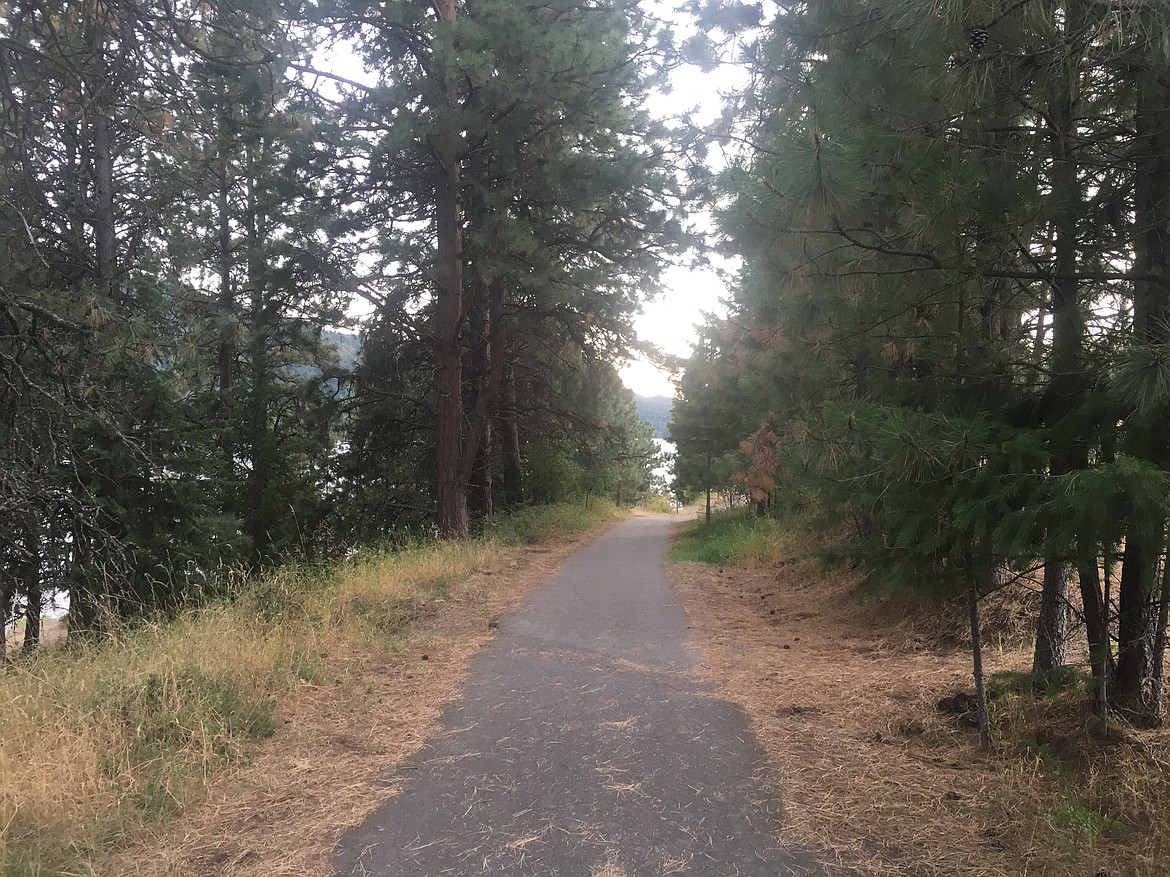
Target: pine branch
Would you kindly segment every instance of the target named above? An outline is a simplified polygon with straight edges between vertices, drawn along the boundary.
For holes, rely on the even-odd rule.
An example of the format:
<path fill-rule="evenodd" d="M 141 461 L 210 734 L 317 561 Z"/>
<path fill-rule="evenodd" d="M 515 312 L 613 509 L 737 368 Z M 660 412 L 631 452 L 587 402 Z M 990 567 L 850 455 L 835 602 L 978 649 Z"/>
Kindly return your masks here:
<path fill-rule="evenodd" d="M 876 237 L 878 242 L 866 242 L 841 226 L 837 218 L 833 216 L 834 230 L 851 244 L 866 251 L 894 257 L 922 259 L 930 264 L 930 268 L 921 270 L 944 270 L 967 276 L 980 276 L 1004 279 L 1017 279 L 1044 282 L 1051 285 L 1061 280 L 1077 282 L 1148 282 L 1170 289 L 1170 277 L 1150 273 L 1101 271 L 1065 273 L 1058 273 L 1041 269 L 1030 271 L 983 268 L 945 263 L 934 254 L 928 251 L 907 250 L 889 242 L 871 229 L 862 230 Z"/>

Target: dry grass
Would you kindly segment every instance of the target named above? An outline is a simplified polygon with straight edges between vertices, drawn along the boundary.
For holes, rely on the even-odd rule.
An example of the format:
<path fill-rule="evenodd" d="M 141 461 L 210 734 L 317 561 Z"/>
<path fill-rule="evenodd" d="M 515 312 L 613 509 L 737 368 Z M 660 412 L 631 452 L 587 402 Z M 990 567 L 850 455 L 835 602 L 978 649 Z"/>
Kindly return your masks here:
<path fill-rule="evenodd" d="M 768 569 L 714 568 L 696 563 L 674 563 L 668 568 L 692 620 L 707 671 L 746 712 L 778 771 L 786 806 L 784 841 L 818 851 L 830 873 L 888 877 L 893 875 L 1003 877 L 1007 875 L 1165 877 L 1170 869 L 1170 732 L 1126 729 L 1117 741 L 1103 745 L 1092 737 L 1082 693 L 1042 699 L 1002 696 L 993 706 L 996 746 L 990 757 L 979 752 L 977 732 L 960 718 L 939 713 L 938 699 L 971 688 L 970 662 L 959 620 L 931 603 L 903 601 L 865 605 L 857 600 L 857 577 L 839 572 L 825 574 L 814 562 L 789 552 Z M 1004 596 L 999 605 L 988 607 L 990 642 L 985 657 L 989 672 L 1027 668 L 1031 654 L 1020 638 L 1013 598 Z"/>
<path fill-rule="evenodd" d="M 543 548 L 511 547 L 491 539 L 392 554 L 369 554 L 335 569 L 311 571 L 282 570 L 266 577 L 237 601 L 193 612 L 174 623 L 129 630 L 115 640 L 78 651 L 49 650 L 0 671 L 0 873 L 4 875 L 286 875 L 328 872 L 328 853 L 340 833 L 395 791 L 378 785 L 391 766 L 420 745 L 426 728 L 457 690 L 470 656 L 491 633 L 486 623 L 552 570 L 583 537 Z M 613 513 L 602 508 L 588 533 L 606 525 Z"/>

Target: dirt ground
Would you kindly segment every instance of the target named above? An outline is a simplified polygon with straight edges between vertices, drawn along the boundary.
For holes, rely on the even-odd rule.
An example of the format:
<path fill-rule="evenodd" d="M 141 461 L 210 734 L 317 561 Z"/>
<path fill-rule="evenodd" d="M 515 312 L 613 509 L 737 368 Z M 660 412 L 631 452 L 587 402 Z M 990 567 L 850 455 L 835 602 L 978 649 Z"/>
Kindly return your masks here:
<path fill-rule="evenodd" d="M 597 531 L 562 543 L 532 546 L 504 553 L 495 568 L 483 569 L 462 585 L 452 588 L 450 608 L 420 629 L 397 649 L 326 655 L 322 681 L 304 685 L 277 708 L 277 735 L 263 743 L 249 763 L 215 781 L 205 799 L 190 804 L 180 816 L 99 869 L 98 874 L 150 877 L 302 877 L 331 874 L 330 855 L 340 835 L 399 790 L 383 781 L 396 763 L 418 749 L 443 706 L 457 694 L 472 655 L 494 634 L 492 617 L 518 604 L 533 586 L 548 577 L 580 545 L 597 535 Z"/>
<path fill-rule="evenodd" d="M 994 752 L 982 754 L 972 717 L 939 710 L 940 699 L 973 689 L 969 650 L 963 639 L 962 612 L 940 613 L 937 605 L 901 603 L 865 604 L 857 598 L 857 576 L 822 572 L 813 561 L 792 559 L 771 570 L 718 569 L 702 564 L 668 563 L 668 572 L 687 609 L 707 674 L 750 715 L 758 738 L 776 769 L 779 795 L 785 806 L 782 840 L 816 851 L 831 875 L 930 877 L 1032 875 L 1059 877 L 1151 877 L 1170 874 L 1164 815 L 1170 804 L 1170 734 L 1126 729 L 1108 745 L 1092 740 L 1083 696 L 994 705 Z M 987 608 L 986 672 L 1028 668 L 1030 661 L 1009 597 Z"/>
<path fill-rule="evenodd" d="M 749 714 L 786 808 L 781 840 L 816 852 L 834 877 L 1020 877 L 1167 877 L 1170 873 L 1170 733 L 1126 729 L 1113 745 L 1091 743 L 1083 703 L 1059 698 L 1027 710 L 996 706 L 996 747 L 990 757 L 979 752 L 977 732 L 962 717 L 939 712 L 938 699 L 971 688 L 969 661 L 958 620 L 896 604 L 864 605 L 855 598 L 856 579 L 822 573 L 811 562 L 793 559 L 771 570 L 720 570 L 700 564 L 668 564 L 668 572 L 686 607 L 707 674 Z M 280 705 L 278 734 L 261 745 L 252 762 L 218 779 L 207 796 L 140 844 L 98 869 L 102 875 L 285 877 L 330 874 L 330 854 L 340 834 L 399 790 L 383 782 L 393 766 L 420 746 L 440 710 L 458 691 L 471 657 L 493 633 L 489 620 L 516 604 L 589 537 L 562 544 L 519 549 L 452 591 L 452 607 L 397 649 L 327 656 L 328 673 Z M 989 672 L 1027 665 L 1010 605 L 987 607 L 989 633 L 985 657 Z M 1092 818 L 1107 813 L 1104 828 Z"/>

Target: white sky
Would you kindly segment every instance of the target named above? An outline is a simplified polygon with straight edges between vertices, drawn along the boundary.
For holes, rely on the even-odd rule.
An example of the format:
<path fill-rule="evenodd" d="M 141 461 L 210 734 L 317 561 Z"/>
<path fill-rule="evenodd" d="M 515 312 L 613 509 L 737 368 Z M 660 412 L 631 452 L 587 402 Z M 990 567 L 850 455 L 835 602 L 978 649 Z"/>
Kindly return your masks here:
<path fill-rule="evenodd" d="M 665 293 L 655 300 L 646 302 L 634 322 L 638 337 L 668 354 L 686 358 L 697 337 L 695 326 L 704 322 L 706 313 L 723 314 L 722 301 L 728 294 L 726 285 L 715 270 L 677 264 L 668 268 L 662 279 Z M 664 119 L 698 109 L 691 118 L 695 124 L 706 125 L 714 122 L 721 108 L 721 93 L 739 86 L 744 78 L 743 70 L 725 64 L 711 72 L 694 67 L 682 67 L 671 73 L 672 93 L 657 96 L 651 101 L 650 110 Z M 619 369 L 624 384 L 637 394 L 673 396 L 675 391 L 670 374 L 640 356 Z M 359 59 L 342 46 L 337 46 L 322 59 L 325 68 L 339 71 L 341 75 L 360 81 L 367 79 Z M 681 0 L 643 0 L 665 18 L 677 18 L 672 10 Z M 710 226 L 710 217 L 690 217 L 697 226 Z M 690 32 L 679 27 L 678 38 L 683 39 Z M 720 262 L 724 269 L 734 267 L 732 263 Z M 354 311 L 363 310 L 358 304 Z"/>
<path fill-rule="evenodd" d="M 665 293 L 660 299 L 644 303 L 643 311 L 634 321 L 639 338 L 674 356 L 687 357 L 697 337 L 695 326 L 704 322 L 706 313 L 723 314 L 722 300 L 729 294 L 725 283 L 713 269 L 688 268 L 680 263 L 668 269 L 663 278 Z M 721 94 L 743 84 L 744 71 L 727 64 L 713 71 L 703 71 L 696 67 L 683 67 L 672 72 L 672 94 L 658 96 L 651 102 L 650 109 L 661 117 L 679 115 L 697 107 L 698 111 L 693 117 L 695 124 L 706 125 L 714 123 L 722 106 Z M 675 389 L 669 374 L 640 357 L 619 370 L 626 386 L 638 394 L 674 396 Z M 658 5 L 668 17 L 671 0 L 650 0 L 651 5 Z M 710 218 L 704 216 L 691 218 L 698 226 L 710 225 Z M 680 28 L 679 39 L 688 34 Z M 723 263 L 724 268 L 734 267 L 729 263 Z"/>

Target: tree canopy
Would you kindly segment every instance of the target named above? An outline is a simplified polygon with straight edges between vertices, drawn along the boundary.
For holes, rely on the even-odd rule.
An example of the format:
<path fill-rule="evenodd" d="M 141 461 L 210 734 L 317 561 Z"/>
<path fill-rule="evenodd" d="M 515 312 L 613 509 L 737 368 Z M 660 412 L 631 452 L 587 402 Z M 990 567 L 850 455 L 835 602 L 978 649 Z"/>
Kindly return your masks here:
<path fill-rule="evenodd" d="M 741 147 L 719 179 L 719 226 L 727 248 L 744 259 L 727 320 L 709 330 L 709 344 L 692 359 L 675 411 L 683 473 L 700 468 L 711 454 L 731 454 L 763 425 L 778 438 L 774 477 L 780 489 L 813 498 L 823 515 L 854 524 L 837 549 L 889 585 L 951 582 L 978 595 L 1037 568 L 1042 582 L 1034 664 L 1040 675 L 1067 663 L 1068 618 L 1074 605 L 1086 622 L 1097 678 L 1122 703 L 1158 707 L 1166 608 L 1167 471 L 1161 362 L 1170 325 L 1170 91 L 1166 4 L 1140 2 L 901 2 L 879 5 L 843 0 L 780 7 L 768 22 L 728 23 L 728 3 L 708 4 L 739 43 L 752 81 L 721 124 Z M 714 410 L 730 404 L 741 421 Z"/>
<path fill-rule="evenodd" d="M 98 630 L 112 617 L 172 610 L 200 597 L 225 569 L 329 552 L 433 523 L 445 534 L 461 538 L 497 508 L 592 493 L 630 502 L 646 489 L 656 453 L 613 366 L 633 344 L 632 319 L 664 260 L 681 247 L 684 194 L 675 167 L 678 135 L 644 108 L 673 53 L 667 28 L 629 3 L 562 0 L 531 6 L 500 0 L 296 3 L 31 0 L 6 5 L 0 20 L 0 310 L 0 615 L 29 617 L 28 645 L 48 593 L 67 593 L 74 630 Z M 366 73 L 346 73 L 335 59 L 360 55 Z"/>

